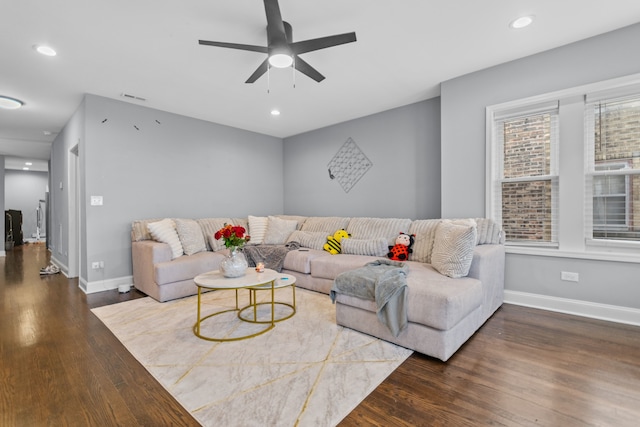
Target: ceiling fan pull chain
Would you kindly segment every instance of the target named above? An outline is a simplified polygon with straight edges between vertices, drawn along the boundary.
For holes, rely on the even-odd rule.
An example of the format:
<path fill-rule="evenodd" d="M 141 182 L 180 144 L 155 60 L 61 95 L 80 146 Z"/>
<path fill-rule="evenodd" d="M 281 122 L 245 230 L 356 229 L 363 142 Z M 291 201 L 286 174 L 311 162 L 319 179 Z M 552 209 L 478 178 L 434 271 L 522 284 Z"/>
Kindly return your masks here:
<path fill-rule="evenodd" d="M 270 68 L 271 68 L 269 64 L 267 64 L 267 79 L 268 83 L 267 92 L 269 95 L 270 91 Z"/>
<path fill-rule="evenodd" d="M 296 58 L 294 54 L 293 59 L 292 67 L 293 77 L 293 87 L 295 90 L 296 86 L 296 75 L 295 71 L 296 69 L 295 67 L 296 63 L 295 62 Z"/>

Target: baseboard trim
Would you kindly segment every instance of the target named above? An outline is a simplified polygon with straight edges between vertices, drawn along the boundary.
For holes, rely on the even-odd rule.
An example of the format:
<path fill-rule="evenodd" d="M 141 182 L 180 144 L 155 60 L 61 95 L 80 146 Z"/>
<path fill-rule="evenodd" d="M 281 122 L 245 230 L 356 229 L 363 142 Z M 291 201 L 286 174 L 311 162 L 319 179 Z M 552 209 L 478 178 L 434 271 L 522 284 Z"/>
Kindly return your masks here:
<path fill-rule="evenodd" d="M 110 290 L 117 289 L 121 285 L 132 285 L 133 281 L 133 276 L 124 276 L 120 277 L 111 279 L 88 282 L 84 279 L 79 279 L 79 286 L 86 294 L 90 294 Z"/>
<path fill-rule="evenodd" d="M 631 308 L 590 302 L 535 294 L 515 291 L 505 290 L 504 295 L 504 302 L 516 305 L 542 309 L 585 317 L 638 326 L 640 326 L 640 309 Z"/>

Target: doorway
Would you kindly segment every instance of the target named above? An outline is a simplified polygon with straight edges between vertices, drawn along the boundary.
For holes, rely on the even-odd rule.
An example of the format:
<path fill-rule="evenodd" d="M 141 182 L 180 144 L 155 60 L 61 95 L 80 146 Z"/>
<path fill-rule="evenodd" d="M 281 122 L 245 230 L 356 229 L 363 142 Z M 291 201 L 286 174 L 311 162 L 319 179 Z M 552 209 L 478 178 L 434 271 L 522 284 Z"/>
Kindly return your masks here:
<path fill-rule="evenodd" d="M 68 216 L 69 220 L 68 225 L 68 236 L 69 240 L 68 247 L 68 278 L 80 277 L 81 255 L 81 214 L 80 191 L 79 147 L 77 143 L 69 152 L 69 169 Z"/>

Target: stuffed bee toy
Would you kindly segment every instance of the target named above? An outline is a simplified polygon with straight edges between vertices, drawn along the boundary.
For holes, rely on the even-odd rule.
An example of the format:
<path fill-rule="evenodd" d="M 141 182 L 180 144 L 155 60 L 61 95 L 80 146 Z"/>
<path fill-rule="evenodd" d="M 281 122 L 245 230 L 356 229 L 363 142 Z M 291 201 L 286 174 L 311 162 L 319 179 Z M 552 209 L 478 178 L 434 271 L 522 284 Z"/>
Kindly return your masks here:
<path fill-rule="evenodd" d="M 415 241 L 415 234 L 410 235 L 405 233 L 401 232 L 395 241 L 395 246 L 389 246 L 389 252 L 387 255 L 391 260 L 398 261 L 407 261 L 410 254 L 413 252 L 412 247 Z"/>
<path fill-rule="evenodd" d="M 322 248 L 333 255 L 341 253 L 341 241 L 346 238 L 350 238 L 350 234 L 346 232 L 346 230 L 342 229 L 335 232 L 333 236 L 327 236 L 327 241 Z"/>

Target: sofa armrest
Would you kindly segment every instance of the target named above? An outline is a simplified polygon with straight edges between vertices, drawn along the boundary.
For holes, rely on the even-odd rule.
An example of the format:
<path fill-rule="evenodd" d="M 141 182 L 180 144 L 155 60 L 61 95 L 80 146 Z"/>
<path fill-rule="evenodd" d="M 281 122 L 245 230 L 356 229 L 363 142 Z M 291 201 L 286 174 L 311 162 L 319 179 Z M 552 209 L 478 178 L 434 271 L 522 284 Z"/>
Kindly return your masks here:
<path fill-rule="evenodd" d="M 468 276 L 478 279 L 482 282 L 483 292 L 483 314 L 485 319 L 492 315 L 495 310 L 502 305 L 504 298 L 505 255 L 505 249 L 504 245 L 498 244 L 489 244 L 485 245 L 479 245 L 475 248 L 472 262 Z"/>
<path fill-rule="evenodd" d="M 155 264 L 172 260 L 172 252 L 169 244 L 148 240 L 132 242 L 132 257 L 133 281 L 136 288 L 148 295 L 153 295 L 153 289 L 156 285 L 154 267 Z"/>

